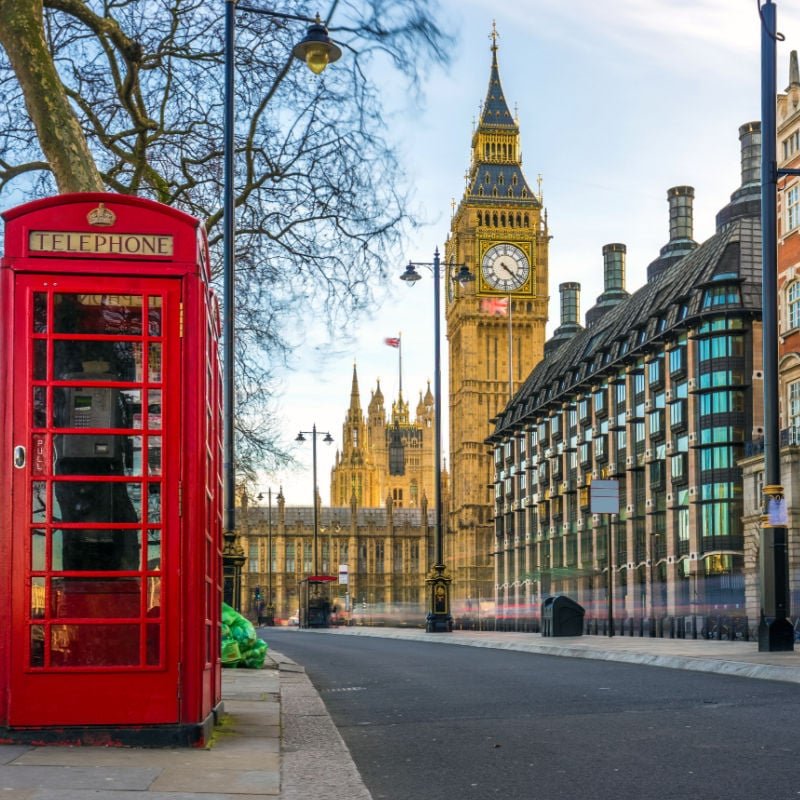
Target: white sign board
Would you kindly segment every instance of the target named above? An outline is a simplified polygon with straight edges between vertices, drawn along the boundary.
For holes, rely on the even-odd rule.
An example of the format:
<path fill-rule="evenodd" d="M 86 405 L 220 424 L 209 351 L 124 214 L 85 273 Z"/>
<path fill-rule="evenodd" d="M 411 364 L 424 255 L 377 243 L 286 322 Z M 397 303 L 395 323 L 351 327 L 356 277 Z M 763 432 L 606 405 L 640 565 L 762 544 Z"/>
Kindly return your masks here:
<path fill-rule="evenodd" d="M 339 567 L 338 581 L 340 585 L 347 585 L 349 577 L 349 570 L 347 564 L 340 564 Z"/>
<path fill-rule="evenodd" d="M 602 513 L 619 514 L 619 481 L 615 480 L 593 480 L 590 486 L 590 509 L 592 513 L 600 514 Z"/>

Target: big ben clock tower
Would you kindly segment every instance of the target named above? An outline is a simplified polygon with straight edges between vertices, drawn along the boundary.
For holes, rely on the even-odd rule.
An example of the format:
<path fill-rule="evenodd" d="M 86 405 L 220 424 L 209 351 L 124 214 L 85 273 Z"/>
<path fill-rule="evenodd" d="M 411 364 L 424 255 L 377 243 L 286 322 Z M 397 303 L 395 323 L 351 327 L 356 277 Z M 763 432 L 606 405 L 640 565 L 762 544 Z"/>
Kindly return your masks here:
<path fill-rule="evenodd" d="M 494 572 L 490 554 L 494 552 L 493 497 L 493 464 L 485 441 L 492 431 L 491 419 L 502 410 L 543 355 L 548 305 L 548 230 L 540 196 L 532 191 L 522 171 L 519 126 L 510 112 L 501 86 L 497 58 L 497 33 L 493 25 L 489 87 L 471 143 L 471 161 L 464 195 L 454 213 L 445 252 L 445 265 L 466 264 L 476 280 L 464 288 L 452 280 L 453 266 L 445 270 L 448 283 L 446 320 L 449 345 L 451 484 L 450 546 L 447 561 L 453 576 L 453 601 L 460 606 L 475 609 L 480 601 L 494 598 Z"/>

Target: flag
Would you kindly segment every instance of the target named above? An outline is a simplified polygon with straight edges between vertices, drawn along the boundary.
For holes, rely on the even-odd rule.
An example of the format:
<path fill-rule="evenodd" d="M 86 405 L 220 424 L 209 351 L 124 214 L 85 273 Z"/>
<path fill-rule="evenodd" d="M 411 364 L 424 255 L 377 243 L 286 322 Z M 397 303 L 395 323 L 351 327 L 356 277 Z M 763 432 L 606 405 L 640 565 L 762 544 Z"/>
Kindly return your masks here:
<path fill-rule="evenodd" d="M 508 316 L 508 298 L 484 298 L 481 302 L 480 310 L 489 313 L 493 315 Z"/>
<path fill-rule="evenodd" d="M 400 341 L 401 341 L 399 337 L 387 337 L 384 341 L 386 345 L 395 348 L 400 348 Z"/>

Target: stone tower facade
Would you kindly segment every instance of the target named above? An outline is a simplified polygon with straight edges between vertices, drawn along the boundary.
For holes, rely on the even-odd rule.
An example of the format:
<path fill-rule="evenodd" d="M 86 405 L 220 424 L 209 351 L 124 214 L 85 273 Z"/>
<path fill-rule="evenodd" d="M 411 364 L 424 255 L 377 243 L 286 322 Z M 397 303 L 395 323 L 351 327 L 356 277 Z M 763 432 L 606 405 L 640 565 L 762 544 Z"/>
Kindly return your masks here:
<path fill-rule="evenodd" d="M 493 464 L 486 440 L 493 430 L 492 420 L 502 411 L 543 355 L 548 308 L 548 227 L 540 192 L 534 192 L 523 175 L 519 125 L 509 110 L 500 81 L 497 54 L 497 34 L 493 30 L 489 86 L 479 121 L 472 135 L 471 160 L 464 194 L 452 217 L 450 234 L 445 247 L 445 279 L 447 283 L 447 331 L 449 343 L 450 419 L 450 482 L 451 500 L 445 561 L 452 572 L 454 614 L 494 595 L 494 576 L 490 555 L 494 551 L 493 498 L 492 494 Z M 466 264 L 476 280 L 464 287 L 452 280 L 460 264 Z"/>
<path fill-rule="evenodd" d="M 388 419 L 379 382 L 372 393 L 365 418 L 361 408 L 357 372 L 354 365 L 349 407 L 343 425 L 341 450 L 337 452 L 331 475 L 331 506 L 348 507 L 354 498 L 358 507 L 381 508 L 389 497 L 395 509 L 420 507 L 424 496 L 430 500 L 434 497 L 434 399 L 429 385 L 424 395 L 421 391 L 413 420 L 410 405 L 400 393 L 391 406 L 391 413 Z"/>

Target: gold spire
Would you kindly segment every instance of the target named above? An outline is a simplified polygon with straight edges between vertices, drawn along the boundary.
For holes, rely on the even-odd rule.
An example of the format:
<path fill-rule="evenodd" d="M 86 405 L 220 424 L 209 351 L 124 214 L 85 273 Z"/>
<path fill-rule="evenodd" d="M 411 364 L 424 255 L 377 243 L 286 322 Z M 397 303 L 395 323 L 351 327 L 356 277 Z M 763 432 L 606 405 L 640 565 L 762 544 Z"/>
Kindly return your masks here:
<path fill-rule="evenodd" d="M 493 20 L 492 25 L 492 31 L 489 36 L 492 40 L 492 44 L 491 48 L 492 52 L 496 52 L 498 50 L 497 39 L 499 38 L 499 34 L 496 28 L 496 20 Z"/>

